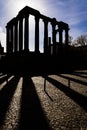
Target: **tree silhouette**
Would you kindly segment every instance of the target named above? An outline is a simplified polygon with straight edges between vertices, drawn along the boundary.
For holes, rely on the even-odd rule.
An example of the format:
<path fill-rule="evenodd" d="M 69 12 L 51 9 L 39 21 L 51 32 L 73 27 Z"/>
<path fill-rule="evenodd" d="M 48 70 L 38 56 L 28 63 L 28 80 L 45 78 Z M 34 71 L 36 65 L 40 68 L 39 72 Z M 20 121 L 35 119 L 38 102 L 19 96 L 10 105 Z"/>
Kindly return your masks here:
<path fill-rule="evenodd" d="M 83 46 L 87 45 L 87 35 L 82 35 L 78 37 L 73 41 L 73 46 Z"/>

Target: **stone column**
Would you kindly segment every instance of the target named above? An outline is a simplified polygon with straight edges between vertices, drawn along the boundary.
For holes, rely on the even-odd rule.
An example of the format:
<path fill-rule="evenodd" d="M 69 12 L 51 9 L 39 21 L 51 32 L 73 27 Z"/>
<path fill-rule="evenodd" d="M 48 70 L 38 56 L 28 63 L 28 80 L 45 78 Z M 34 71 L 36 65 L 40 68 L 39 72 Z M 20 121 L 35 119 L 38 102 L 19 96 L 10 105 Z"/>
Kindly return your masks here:
<path fill-rule="evenodd" d="M 27 51 L 29 50 L 29 14 L 27 14 L 26 16 L 25 14 L 25 19 L 24 32 L 24 50 Z"/>
<path fill-rule="evenodd" d="M 48 21 L 47 20 L 43 20 L 44 22 L 44 52 L 45 54 L 48 53 Z"/>
<path fill-rule="evenodd" d="M 52 35 L 53 47 L 53 54 L 56 54 L 56 20 L 57 19 L 53 18 L 52 25 Z"/>
<path fill-rule="evenodd" d="M 51 46 L 52 48 L 51 43 L 51 37 L 48 37 L 48 45 L 49 43 L 48 48 L 48 53 L 51 54 Z"/>
<path fill-rule="evenodd" d="M 68 30 L 70 29 L 65 29 L 65 45 L 67 46 L 69 42 L 68 39 L 69 41 L 68 34 Z"/>
<path fill-rule="evenodd" d="M 8 53 L 12 53 L 13 51 L 13 27 L 10 23 L 8 26 L 7 24 L 7 51 Z"/>
<path fill-rule="evenodd" d="M 13 52 L 13 25 L 11 25 L 11 40 L 10 45 L 11 43 L 10 48 L 10 52 Z"/>
<path fill-rule="evenodd" d="M 62 44 L 63 42 L 62 31 L 62 27 L 61 29 L 60 25 L 58 31 L 59 29 L 59 43 Z"/>
<path fill-rule="evenodd" d="M 15 23 L 15 43 L 14 52 L 17 52 L 18 50 L 18 20 L 16 20 Z"/>
<path fill-rule="evenodd" d="M 39 51 L 39 17 L 37 16 L 35 16 L 35 52 L 38 53 Z"/>
<path fill-rule="evenodd" d="M 10 27 L 6 26 L 6 50 L 8 54 L 9 52 L 9 28 Z"/>
<path fill-rule="evenodd" d="M 23 19 L 24 18 L 20 17 L 19 22 L 19 51 L 22 51 L 23 49 Z M 27 27 L 26 26 L 26 28 L 27 28 Z M 27 39 L 28 41 L 28 38 Z M 27 41 L 26 40 L 26 42 L 27 42 Z"/>

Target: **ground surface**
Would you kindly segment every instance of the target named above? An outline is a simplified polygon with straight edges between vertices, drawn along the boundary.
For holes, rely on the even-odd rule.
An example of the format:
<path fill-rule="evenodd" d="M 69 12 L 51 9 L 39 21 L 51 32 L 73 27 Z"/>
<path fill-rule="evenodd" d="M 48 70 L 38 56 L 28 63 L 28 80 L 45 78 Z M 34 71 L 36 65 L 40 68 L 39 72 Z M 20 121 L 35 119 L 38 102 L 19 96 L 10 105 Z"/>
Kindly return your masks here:
<path fill-rule="evenodd" d="M 87 70 L 78 70 L 71 74 L 50 75 L 44 79 L 45 78 L 40 76 L 38 77 L 32 77 L 32 78 L 25 76 L 27 77 L 14 76 L 12 75 L 0 74 L 0 130 L 37 130 L 35 129 L 42 130 L 87 130 Z"/>

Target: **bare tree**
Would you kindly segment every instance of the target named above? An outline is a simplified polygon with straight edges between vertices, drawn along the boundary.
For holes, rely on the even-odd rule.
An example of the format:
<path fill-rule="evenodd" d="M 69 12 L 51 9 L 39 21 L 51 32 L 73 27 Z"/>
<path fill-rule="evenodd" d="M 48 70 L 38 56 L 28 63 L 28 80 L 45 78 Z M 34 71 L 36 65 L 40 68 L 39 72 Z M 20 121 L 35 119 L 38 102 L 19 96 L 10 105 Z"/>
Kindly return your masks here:
<path fill-rule="evenodd" d="M 82 35 L 78 37 L 76 37 L 78 38 L 74 40 L 72 44 L 74 45 L 72 46 L 83 46 L 87 45 L 87 35 Z"/>

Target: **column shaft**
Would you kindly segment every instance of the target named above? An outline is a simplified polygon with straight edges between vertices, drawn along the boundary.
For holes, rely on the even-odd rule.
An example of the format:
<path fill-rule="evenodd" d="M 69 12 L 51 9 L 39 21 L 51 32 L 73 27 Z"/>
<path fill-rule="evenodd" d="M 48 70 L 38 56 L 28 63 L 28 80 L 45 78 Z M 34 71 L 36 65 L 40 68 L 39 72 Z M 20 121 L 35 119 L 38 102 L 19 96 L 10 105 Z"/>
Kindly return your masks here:
<path fill-rule="evenodd" d="M 48 45 L 49 43 L 48 48 L 48 53 L 51 54 L 52 54 L 51 51 L 51 37 L 48 37 Z"/>
<path fill-rule="evenodd" d="M 44 21 L 44 53 L 48 53 L 48 21 Z"/>
<path fill-rule="evenodd" d="M 37 16 L 35 16 L 35 52 L 37 52 L 38 54 L 39 50 L 39 17 Z"/>
<path fill-rule="evenodd" d="M 19 50 L 20 52 L 23 48 L 23 18 L 20 18 L 19 23 Z"/>
<path fill-rule="evenodd" d="M 18 50 L 18 21 L 16 21 L 15 26 L 15 46 L 14 51 L 17 52 Z"/>
<path fill-rule="evenodd" d="M 62 30 L 63 29 L 59 28 L 59 43 L 62 44 L 63 43 L 62 34 Z"/>
<path fill-rule="evenodd" d="M 52 24 L 52 35 L 53 47 L 53 54 L 56 54 L 56 33 L 55 29 L 56 25 L 54 24 Z"/>
<path fill-rule="evenodd" d="M 11 27 L 11 37 L 10 48 L 10 52 L 13 52 L 13 24 Z"/>
<path fill-rule="evenodd" d="M 25 28 L 24 35 L 24 50 L 28 50 L 29 48 L 29 15 L 25 16 L 25 27 L 24 30 Z"/>
<path fill-rule="evenodd" d="M 9 27 L 7 25 L 6 30 L 6 50 L 8 54 L 9 52 Z"/>
<path fill-rule="evenodd" d="M 67 46 L 69 41 L 67 40 L 69 40 L 68 35 L 68 30 L 69 29 L 65 30 L 65 45 Z"/>

